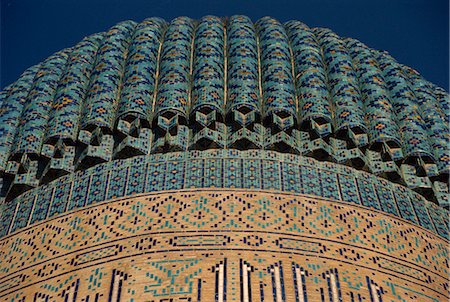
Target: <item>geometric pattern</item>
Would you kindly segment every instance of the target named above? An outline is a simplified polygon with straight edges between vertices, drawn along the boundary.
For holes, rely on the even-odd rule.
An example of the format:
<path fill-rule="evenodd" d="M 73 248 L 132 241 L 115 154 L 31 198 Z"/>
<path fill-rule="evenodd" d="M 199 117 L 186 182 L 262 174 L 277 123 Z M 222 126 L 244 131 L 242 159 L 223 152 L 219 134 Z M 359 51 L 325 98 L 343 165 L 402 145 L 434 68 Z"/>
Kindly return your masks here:
<path fill-rule="evenodd" d="M 34 223 L 106 200 L 143 193 L 198 188 L 241 188 L 251 190 L 264 190 L 305 194 L 362 206 L 377 211 L 402 218 L 448 239 L 449 233 L 446 210 L 426 200 L 418 193 L 370 174 L 337 164 L 322 162 L 306 157 L 269 151 L 254 150 L 248 151 L 226 150 L 210 150 L 206 151 L 177 152 L 145 156 L 139 156 L 129 159 L 105 163 L 89 169 L 64 176 L 47 185 L 28 191 L 9 203 L 1 205 L 0 227 L 0 236 L 4 236 Z"/>
<path fill-rule="evenodd" d="M 450 106 L 449 93 L 422 78 L 418 72 L 395 61 L 387 52 L 373 50 L 355 39 L 342 38 L 327 28 L 311 28 L 298 21 L 281 22 L 266 16 L 255 22 L 245 16 L 237 15 L 229 18 L 206 16 L 198 20 L 180 16 L 169 22 L 159 18 L 120 22 L 105 32 L 88 36 L 73 47 L 64 49 L 25 71 L 17 81 L 0 92 L 0 301 L 217 301 L 335 302 L 350 301 L 445 301 L 449 299 L 449 244 Z"/>
<path fill-rule="evenodd" d="M 448 241 L 403 219 L 351 203 L 339 202 L 303 194 L 263 192 L 233 189 L 191 189 L 180 192 L 176 191 L 147 193 L 140 196 L 109 201 L 65 214 L 32 226 L 0 240 L 0 299 L 7 301 L 47 297 L 53 301 L 209 301 L 363 301 L 410 301 L 444 301 L 448 299 Z"/>
<path fill-rule="evenodd" d="M 340 37 L 329 29 L 309 27 L 296 20 L 283 24 L 268 16 L 253 23 L 248 17 L 239 15 L 228 18 L 206 16 L 198 20 L 180 17 L 168 22 L 159 18 L 148 18 L 139 23 L 132 21 L 121 22 L 105 32 L 89 36 L 73 47 L 62 50 L 24 72 L 20 78 L 0 93 L 0 202 L 10 201 L 30 189 L 45 185 L 65 175 L 117 159 L 177 151 L 220 149 L 254 150 L 268 150 L 301 155 L 352 167 L 381 177 L 412 189 L 427 199 L 444 207 L 450 206 L 448 187 L 450 166 L 449 141 L 450 104 L 448 93 L 424 79 L 414 70 L 397 62 L 385 52 L 373 50 L 355 39 Z"/>

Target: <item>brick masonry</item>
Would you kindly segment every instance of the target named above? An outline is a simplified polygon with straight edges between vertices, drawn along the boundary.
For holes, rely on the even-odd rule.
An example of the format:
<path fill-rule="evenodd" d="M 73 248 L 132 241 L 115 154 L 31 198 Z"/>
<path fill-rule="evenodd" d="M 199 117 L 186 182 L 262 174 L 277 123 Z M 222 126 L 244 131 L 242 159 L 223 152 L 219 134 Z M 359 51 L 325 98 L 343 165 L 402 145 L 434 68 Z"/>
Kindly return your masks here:
<path fill-rule="evenodd" d="M 298 194 L 236 189 L 191 189 L 178 192 L 172 191 L 146 194 L 104 202 L 38 223 L 0 240 L 0 299 L 7 301 L 102 301 L 388 301 L 444 301 L 448 300 L 448 242 L 434 233 L 402 219 L 357 205 Z"/>

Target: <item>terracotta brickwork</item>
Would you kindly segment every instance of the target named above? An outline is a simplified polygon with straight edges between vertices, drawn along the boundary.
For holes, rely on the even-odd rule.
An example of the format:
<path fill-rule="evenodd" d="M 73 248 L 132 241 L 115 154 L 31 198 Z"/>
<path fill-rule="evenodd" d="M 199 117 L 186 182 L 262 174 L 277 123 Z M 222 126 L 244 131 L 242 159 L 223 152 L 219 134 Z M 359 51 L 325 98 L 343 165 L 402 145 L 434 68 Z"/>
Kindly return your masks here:
<path fill-rule="evenodd" d="M 13 301 L 264 301 L 445 301 L 449 298 L 448 287 L 448 242 L 434 233 L 400 218 L 358 205 L 298 194 L 246 189 L 192 189 L 151 193 L 100 203 L 32 225 L 0 240 L 0 300 Z"/>

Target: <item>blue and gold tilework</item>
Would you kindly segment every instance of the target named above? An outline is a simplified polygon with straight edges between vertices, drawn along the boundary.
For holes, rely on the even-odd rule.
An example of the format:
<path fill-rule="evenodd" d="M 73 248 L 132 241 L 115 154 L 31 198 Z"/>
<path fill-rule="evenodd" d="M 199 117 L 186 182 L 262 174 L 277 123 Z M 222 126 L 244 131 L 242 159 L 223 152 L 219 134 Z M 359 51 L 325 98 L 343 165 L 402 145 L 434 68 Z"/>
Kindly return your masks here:
<path fill-rule="evenodd" d="M 329 29 L 311 28 L 297 20 L 283 24 L 267 16 L 254 23 L 246 16 L 235 15 L 228 18 L 207 16 L 197 21 L 186 17 L 179 17 L 169 23 L 159 18 L 149 18 L 139 23 L 127 21 L 118 24 L 106 32 L 87 37 L 77 45 L 53 55 L 38 66 L 30 68 L 14 83 L 2 92 L 0 112 L 0 169 L 3 180 L 0 199 L 11 200 L 32 188 L 43 185 L 64 175 L 117 159 L 176 151 L 219 149 L 261 149 L 302 155 L 357 168 L 409 187 L 428 199 L 448 207 L 448 182 L 450 156 L 448 151 L 450 110 L 448 93 L 424 79 L 414 70 L 398 63 L 386 53 L 371 49 L 359 41 L 348 38 L 342 39 Z"/>
<path fill-rule="evenodd" d="M 215 16 L 205 16 L 198 21 L 194 39 L 192 77 L 191 103 L 190 116 L 192 135 L 190 147 L 194 149 L 224 148 L 226 141 L 226 128 L 224 123 L 225 107 L 225 55 L 226 49 L 225 24 L 223 19 Z"/>
<path fill-rule="evenodd" d="M 438 174 L 449 170 L 450 166 L 450 159 L 447 152 L 450 140 L 450 134 L 449 125 L 446 121 L 446 110 L 449 108 L 442 107 L 436 99 L 436 97 L 429 82 L 425 81 L 416 71 L 408 67 L 404 66 L 404 73 L 408 76 L 410 83 L 415 95 L 415 99 L 419 109 L 421 116 L 424 120 L 427 132 L 432 149 L 434 151 L 435 161 L 437 166 Z"/>
<path fill-rule="evenodd" d="M 359 87 L 356 76 L 352 60 L 344 42 L 335 33 L 328 29 L 321 28 L 317 28 L 313 30 L 317 37 L 320 45 L 323 50 L 324 60 L 326 67 L 328 79 L 328 85 L 330 88 L 330 93 L 334 114 L 334 122 L 335 132 L 342 132 L 344 136 L 346 135 L 358 146 L 367 144 L 367 138 L 363 137 L 359 139 L 355 139 L 349 132 L 358 133 L 366 133 L 366 126 L 364 122 L 364 110 Z"/>
<path fill-rule="evenodd" d="M 193 35 L 194 34 L 195 24 L 194 20 L 186 17 L 180 17 L 173 20 L 169 25 L 165 34 L 160 55 L 159 69 L 158 90 L 154 111 L 156 117 L 163 116 L 164 111 L 174 111 L 180 114 L 182 118 L 186 121 L 188 115 L 190 96 L 191 68 Z"/>
<path fill-rule="evenodd" d="M 40 65 L 39 69 L 36 73 L 32 83 L 31 88 L 26 98 L 19 122 L 11 152 L 12 155 L 19 156 L 25 153 L 39 155 L 44 141 L 49 117 L 58 84 L 63 73 L 70 50 L 68 49 L 57 53 L 48 58 Z"/>
<path fill-rule="evenodd" d="M 3 172 L 6 168 L 9 154 L 10 154 L 15 135 L 19 124 L 22 111 L 26 103 L 26 98 L 30 90 L 35 75 L 39 68 L 38 64 L 26 70 L 19 78 L 16 82 L 10 85 L 8 89 L 4 89 L 4 93 L 2 93 L 2 101 L 0 107 L 0 170 Z"/>
<path fill-rule="evenodd" d="M 152 147 L 153 153 L 162 152 L 186 150 L 188 146 L 189 134 L 188 122 L 190 99 L 191 101 L 191 82 L 193 41 L 193 37 L 196 24 L 194 20 L 186 17 L 178 17 L 170 23 L 165 33 L 164 38 L 159 54 L 159 74 L 156 99 L 153 110 L 153 121 L 154 143 Z"/>
<path fill-rule="evenodd" d="M 224 75 L 225 69 L 224 65 L 225 59 L 225 27 L 224 20 L 218 17 L 212 16 L 206 16 L 199 20 L 195 33 L 194 41 L 192 78 L 193 84 L 192 88 L 191 111 L 193 113 L 200 111 L 205 107 L 212 111 L 216 111 L 219 115 L 218 119 L 223 118 L 224 106 Z"/>
<path fill-rule="evenodd" d="M 448 217 L 449 133 L 450 109 L 448 93 L 422 78 L 416 71 L 395 61 L 389 54 L 371 49 L 358 40 L 340 37 L 329 29 L 311 28 L 297 20 L 282 24 L 269 16 L 254 22 L 244 15 L 223 18 L 208 15 L 198 20 L 180 17 L 168 22 L 159 18 L 122 22 L 108 30 L 88 37 L 24 72 L 20 78 L 0 92 L 0 301 L 195 301 L 199 302 L 254 301 L 298 302 L 317 301 L 445 301 L 449 299 L 449 228 Z"/>
<path fill-rule="evenodd" d="M 332 134 L 332 124 L 333 118 L 330 103 L 330 99 L 327 84 L 325 66 L 323 59 L 323 52 L 318 43 L 317 38 L 310 28 L 304 24 L 298 21 L 290 21 L 285 24 L 291 45 L 294 61 L 294 71 L 297 95 L 298 95 L 298 108 L 301 129 L 311 129 L 322 137 Z"/>
<path fill-rule="evenodd" d="M 444 89 L 433 84 L 434 83 L 427 82 L 430 86 L 434 93 L 440 107 L 445 115 L 444 116 L 446 120 L 447 124 L 448 123 L 450 122 L 450 102 L 449 95 Z"/>
<path fill-rule="evenodd" d="M 279 125 L 282 130 L 292 126 L 296 120 L 296 104 L 292 71 L 292 59 L 289 45 L 289 41 L 285 29 L 279 21 L 269 17 L 264 17 L 255 24 L 257 30 L 259 47 L 260 50 L 261 78 L 263 94 L 263 105 L 265 117 L 269 116 L 273 114 L 283 112 L 294 117 L 294 119 L 291 124 Z"/>
<path fill-rule="evenodd" d="M 63 139 L 75 142 L 78 135 L 80 119 L 75 117 L 79 117 L 82 109 L 83 104 L 89 85 L 90 76 L 92 72 L 94 63 L 99 45 L 103 38 L 103 34 L 97 34 L 87 37 L 77 44 L 69 54 L 68 61 L 58 85 L 57 91 L 53 102 L 47 127 L 46 138 L 47 141 L 54 139 Z"/>
<path fill-rule="evenodd" d="M 300 152 L 299 140 L 300 134 L 298 130 L 297 101 L 295 93 L 295 89 L 292 66 L 292 55 L 287 34 L 285 29 L 279 21 L 270 17 L 263 17 L 255 23 L 258 36 L 258 42 L 260 53 L 260 72 L 263 106 L 263 124 L 266 128 L 264 142 L 264 148 L 271 150 L 285 150 L 296 154 Z"/>
<path fill-rule="evenodd" d="M 400 139 L 398 133 L 398 128 L 395 120 L 394 109 L 387 93 L 387 88 L 378 63 L 373 56 L 369 48 L 361 42 L 348 38 L 344 40 L 355 67 L 357 79 L 361 88 L 361 96 L 365 111 L 365 122 L 367 126 L 370 144 L 374 144 L 380 142 L 391 142 L 400 146 Z"/>
<path fill-rule="evenodd" d="M 246 107 L 250 110 L 254 111 L 257 115 L 261 116 L 261 106 L 258 63 L 258 47 L 255 29 L 251 20 L 246 16 L 233 16 L 228 20 L 227 27 L 227 60 L 228 64 L 227 69 L 227 113 L 232 114 L 234 110 L 238 110 L 242 107 Z"/>
<path fill-rule="evenodd" d="M 409 84 L 409 80 L 401 65 L 390 56 L 384 52 L 380 52 L 377 59 L 380 64 L 389 91 L 397 122 L 400 131 L 401 141 L 405 157 L 416 156 L 421 156 L 430 158 L 434 157 L 426 130 L 425 122 L 420 112 L 419 105 L 415 98 L 413 87 Z"/>
<path fill-rule="evenodd" d="M 90 129 L 98 127 L 103 127 L 112 131 L 115 119 L 115 115 L 119 101 L 119 96 L 126 60 L 129 52 L 128 50 L 134 30 L 136 26 L 136 22 L 132 21 L 125 21 L 114 26 L 105 33 L 105 37 L 102 41 L 97 54 L 94 68 L 91 77 L 89 91 L 83 106 L 82 125 L 82 129 Z"/>
<path fill-rule="evenodd" d="M 261 123 L 262 111 L 259 76 L 259 55 L 255 29 L 251 20 L 245 16 L 233 16 L 228 20 L 227 29 L 227 90 L 226 113 L 226 120 L 228 127 L 228 140 L 227 144 L 229 148 L 246 149 L 260 149 L 264 147 L 263 143 L 264 139 L 264 129 Z"/>
<path fill-rule="evenodd" d="M 158 18 L 148 18 L 136 26 L 129 49 L 125 68 L 123 85 L 121 91 L 121 96 L 118 108 L 117 118 L 125 118 L 128 116 L 134 116 L 144 119 L 148 124 L 150 123 L 155 95 L 158 71 L 158 57 L 164 33 L 168 24 L 162 19 Z"/>

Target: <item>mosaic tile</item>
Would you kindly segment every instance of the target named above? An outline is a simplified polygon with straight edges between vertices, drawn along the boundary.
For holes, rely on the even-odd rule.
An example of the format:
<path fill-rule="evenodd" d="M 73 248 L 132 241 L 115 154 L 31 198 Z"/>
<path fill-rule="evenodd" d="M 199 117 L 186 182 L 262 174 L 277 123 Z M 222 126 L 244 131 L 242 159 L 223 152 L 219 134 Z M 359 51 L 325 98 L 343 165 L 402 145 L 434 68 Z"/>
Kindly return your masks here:
<path fill-rule="evenodd" d="M 282 24 L 273 18 L 265 17 L 254 23 L 247 16 L 233 16 L 227 19 L 207 15 L 198 21 L 181 16 L 168 23 L 158 18 L 148 18 L 139 23 L 131 21 L 121 22 L 105 32 L 88 36 L 73 47 L 54 54 L 39 65 L 31 68 L 0 94 L 0 135 L 0 168 L 6 180 L 2 184 L 2 199 L 9 200 L 34 187 L 45 185 L 65 174 L 87 169 L 103 162 L 149 154 L 172 153 L 182 154 L 187 150 L 272 150 L 287 154 L 301 154 L 325 161 L 330 160 L 378 175 L 388 180 L 402 178 L 405 186 L 419 190 L 424 186 L 432 187 L 423 196 L 445 207 L 448 203 L 448 194 L 441 191 L 436 183 L 447 178 L 450 161 L 447 147 L 448 135 L 448 93 L 426 80 L 416 71 L 397 62 L 387 53 L 371 49 L 358 40 L 340 37 L 329 29 L 311 28 L 297 20 Z"/>
<path fill-rule="evenodd" d="M 111 174 L 107 173 L 101 173 L 99 174 L 93 174 L 90 179 L 89 186 L 89 193 L 87 196 L 86 203 L 85 201 L 85 206 L 93 204 L 97 202 L 100 202 L 106 199 L 106 191 L 109 185 Z"/>
<path fill-rule="evenodd" d="M 145 192 L 145 181 L 141 181 L 147 179 L 146 172 L 147 174 L 147 169 L 145 169 L 145 162 L 140 162 L 142 163 L 136 163 L 130 167 L 129 176 L 126 190 L 125 195 L 132 195 L 141 193 Z"/>
<path fill-rule="evenodd" d="M 299 165 L 289 162 L 282 162 L 281 171 L 282 178 L 281 182 L 283 186 L 283 191 L 300 193 L 300 180 Z"/>
<path fill-rule="evenodd" d="M 395 201 L 394 196 L 392 190 L 389 190 L 389 182 L 380 179 L 378 183 L 377 190 L 378 198 L 379 202 L 380 200 L 381 208 L 384 212 L 392 214 L 396 216 L 399 216 L 398 210 Z"/>
<path fill-rule="evenodd" d="M 403 218 L 409 221 L 418 223 L 417 216 L 416 218 L 415 212 L 411 203 L 409 195 L 406 189 L 400 188 L 396 188 L 398 189 L 394 191 L 394 196 L 395 196 L 400 213 Z"/>
<path fill-rule="evenodd" d="M 443 89 L 425 80 L 417 71 L 396 61 L 388 53 L 374 50 L 357 40 L 343 37 L 326 28 L 311 28 L 297 20 L 283 24 L 268 16 L 253 23 L 249 17 L 236 15 L 228 18 L 206 16 L 196 20 L 181 16 L 169 22 L 159 18 L 122 22 L 103 32 L 86 37 L 76 45 L 55 53 L 38 65 L 30 68 L 0 94 L 0 299 L 10 301 L 243 301 L 448 301 L 449 190 L 447 184 L 450 161 L 448 149 L 450 112 L 449 94 Z"/>
<path fill-rule="evenodd" d="M 17 231 L 16 230 L 24 227 L 28 224 L 30 216 L 34 206 L 36 198 L 36 196 L 29 194 L 25 194 L 27 195 L 23 195 L 20 199 L 20 203 L 17 209 L 14 219 L 14 223 L 11 228 L 11 232 Z"/>
<path fill-rule="evenodd" d="M 57 186 L 56 187 L 53 194 L 54 194 L 52 199 L 53 201 L 50 206 L 50 208 L 48 212 L 48 217 L 51 217 L 65 212 L 67 208 L 67 204 L 70 199 L 70 192 L 72 191 L 72 187 L 73 183 L 71 182 L 67 182 Z"/>
<path fill-rule="evenodd" d="M 206 159 L 208 160 L 204 160 L 204 180 L 203 187 L 215 187 L 219 188 L 223 187 L 222 181 L 224 180 L 222 176 L 224 173 L 222 166 L 223 160 L 221 159 Z"/>
<path fill-rule="evenodd" d="M 260 186 L 264 189 L 271 190 L 281 190 L 280 176 L 280 162 L 268 160 L 269 161 L 262 161 L 262 168 L 264 172 L 262 174 L 262 186 Z"/>
<path fill-rule="evenodd" d="M 322 192 L 321 188 L 320 179 L 318 174 L 318 170 L 315 168 L 307 166 L 300 166 L 301 189 L 301 193 L 318 196 L 322 196 Z"/>
<path fill-rule="evenodd" d="M 33 223 L 45 220 L 48 216 L 49 209 L 50 203 L 46 202 L 36 202 L 32 214 L 30 222 L 32 225 Z M 46 190 L 42 190 L 39 195 L 39 200 L 52 200 L 54 189 L 55 188 L 47 188 Z M 74 207 L 66 209 L 69 211 L 73 209 L 73 208 Z M 83 204 L 81 204 L 81 205 L 77 207 L 83 207 Z"/>
<path fill-rule="evenodd" d="M 376 209 L 380 210 L 380 205 L 373 186 L 371 182 L 369 182 L 366 180 L 357 178 L 356 181 L 357 181 L 358 191 L 360 195 L 360 199 L 362 204 L 365 206 Z"/>
<path fill-rule="evenodd" d="M 79 173 L 79 177 L 74 180 L 74 184 L 72 188 L 72 192 L 70 201 L 69 202 L 68 209 L 69 211 L 74 209 L 83 207 L 86 203 L 89 196 L 89 191 L 91 179 L 91 175 L 85 172 Z"/>
<path fill-rule="evenodd" d="M 178 190 L 183 188 L 184 186 L 184 176 L 185 162 L 177 162 L 169 161 L 170 162 L 167 162 L 166 172 L 167 170 L 165 181 L 165 190 Z"/>
<path fill-rule="evenodd" d="M 421 209 L 429 204 L 418 194 L 367 173 L 354 170 L 331 163 L 321 163 L 313 159 L 291 155 L 285 157 L 273 152 L 257 151 L 213 150 L 206 152 L 193 151 L 186 153 L 180 152 L 163 155 L 153 155 L 136 157 L 126 160 L 104 163 L 93 168 L 62 177 L 48 186 L 44 186 L 28 192 L 32 195 L 42 196 L 50 190 L 59 195 L 49 195 L 46 202 L 40 203 L 34 210 L 32 223 L 45 219 L 50 206 L 52 207 L 51 213 L 62 213 L 113 197 L 127 196 L 131 194 L 165 190 L 176 190 L 195 187 L 200 188 L 216 187 L 221 188 L 243 188 L 288 191 L 317 196 L 359 204 L 401 217 L 433 230 L 433 223 L 428 214 Z M 145 181 L 136 182 L 136 176 L 145 177 Z M 445 210 L 441 209 L 438 217 L 444 217 Z M 302 165 L 290 164 L 296 161 Z M 416 215 L 421 215 L 419 220 Z"/>
<path fill-rule="evenodd" d="M 191 172 L 190 173 L 189 177 L 186 177 L 186 188 L 195 188 L 202 187 L 203 179 L 203 175 L 204 169 L 203 167 L 204 161 L 200 159 L 193 159 L 186 162 L 186 170 Z"/>
<path fill-rule="evenodd" d="M 320 171 L 320 176 L 322 187 L 322 196 L 326 198 L 329 198 L 335 200 L 341 200 L 339 189 L 338 178 L 337 174 L 333 172 L 325 171 L 321 170 L 323 171 Z"/>
<path fill-rule="evenodd" d="M 109 176 L 109 184 L 106 199 L 118 198 L 124 196 L 125 194 L 126 184 L 127 184 L 129 168 L 124 168 L 126 169 L 116 169 L 112 170 Z"/>
<path fill-rule="evenodd" d="M 344 174 L 340 174 L 339 172 L 338 177 L 338 178 L 340 186 L 340 193 L 344 201 L 358 204 L 362 204 L 359 197 L 359 193 L 357 189 L 356 183 L 356 179 L 354 177 Z"/>
<path fill-rule="evenodd" d="M 238 188 L 243 186 L 242 181 L 243 183 L 242 172 L 242 159 L 238 158 L 240 159 L 236 159 L 224 160 L 224 171 L 226 171 L 228 175 L 228 176 L 224 178 L 224 187 L 227 188 Z"/>
<path fill-rule="evenodd" d="M 146 183 L 146 192 L 153 191 L 160 191 L 164 189 L 165 169 L 166 169 L 165 164 L 161 163 L 149 163 L 148 166 L 147 179 L 145 183 Z"/>
<path fill-rule="evenodd" d="M 247 160 L 243 160 L 243 165 L 242 170 L 243 168 L 242 174 L 243 172 L 242 181 L 242 187 L 247 188 L 261 188 L 261 176 L 260 172 L 261 168 L 261 160 L 255 159 L 245 159 Z"/>

